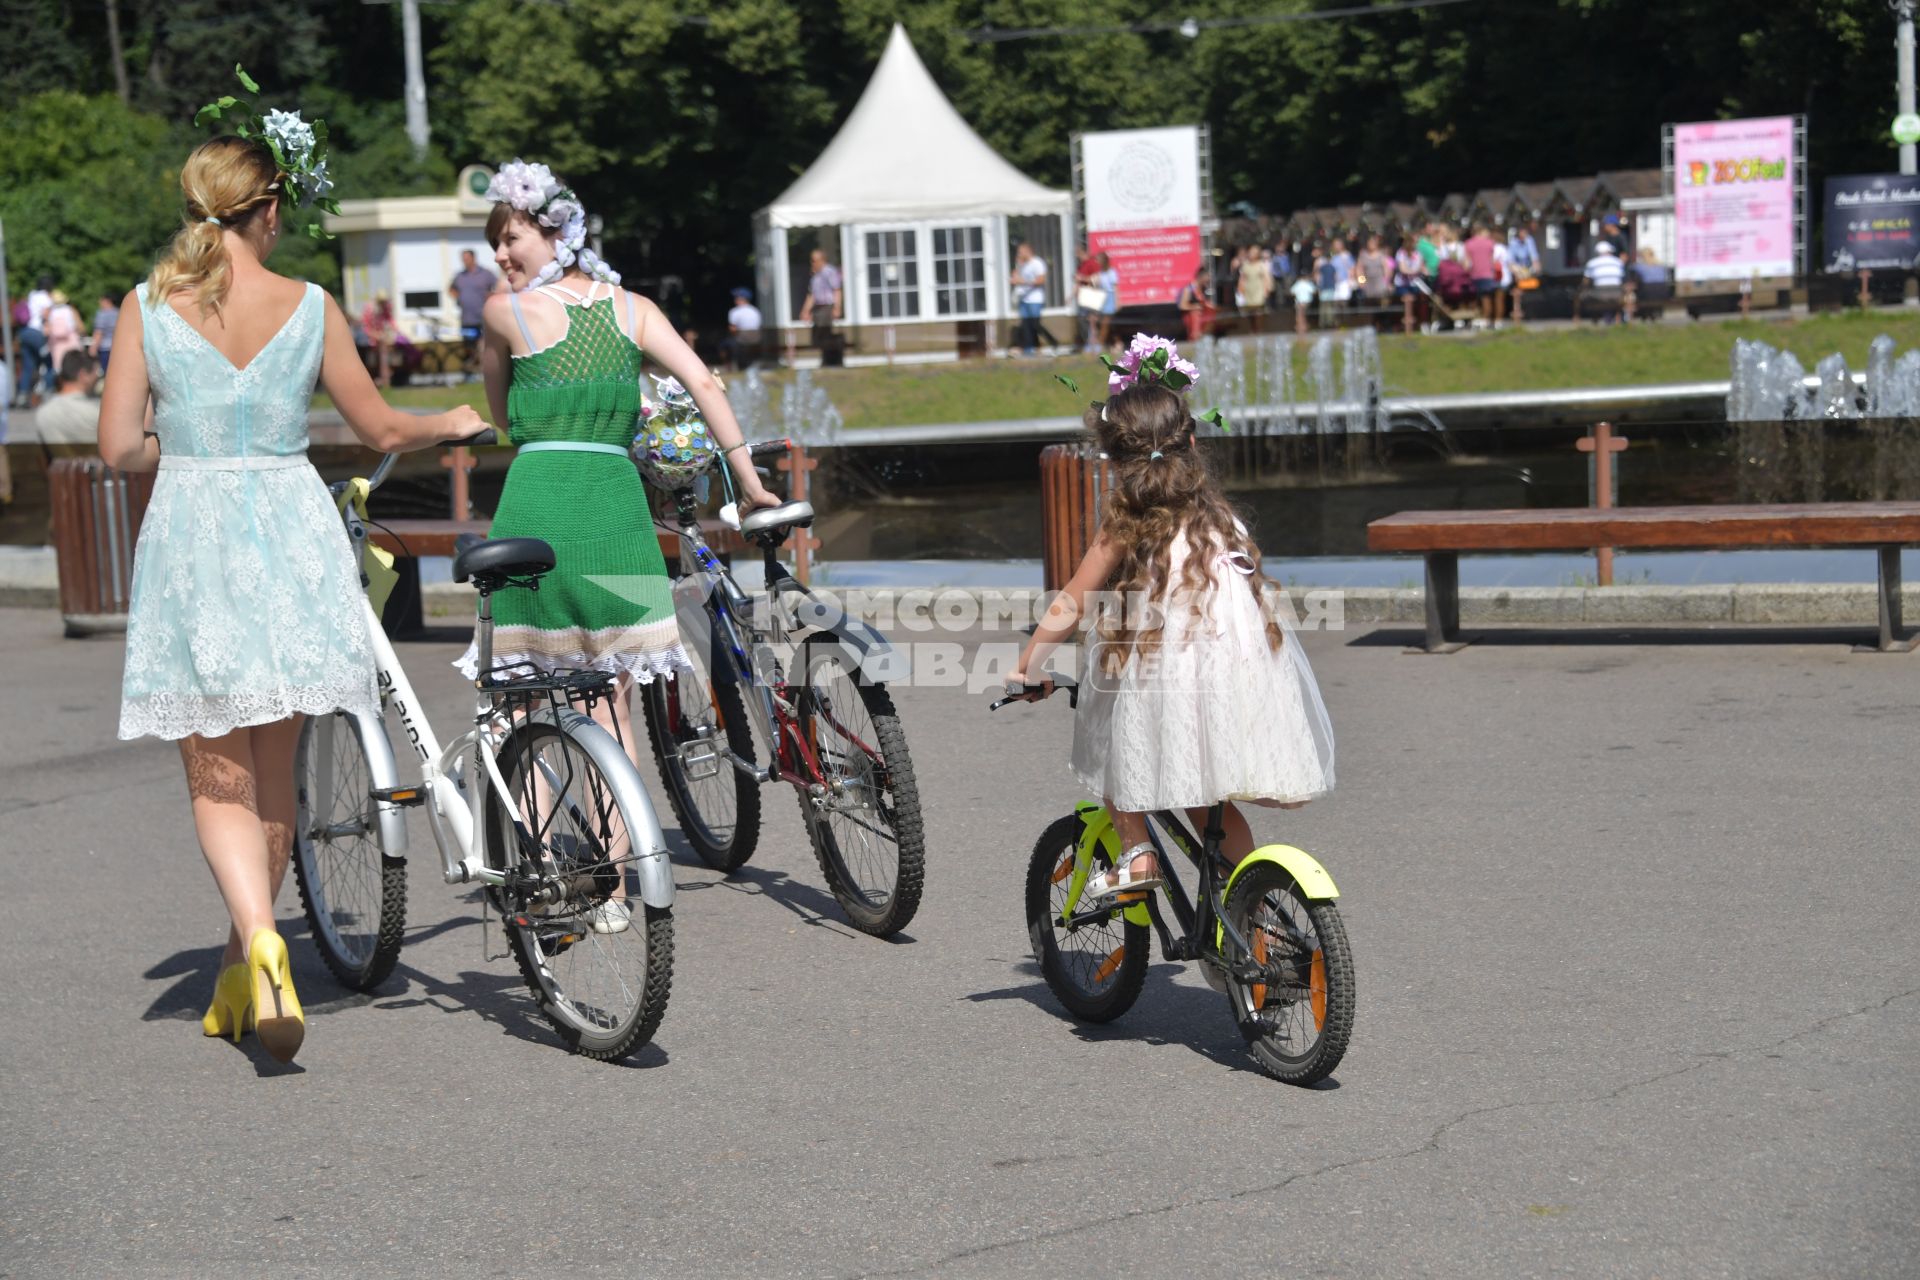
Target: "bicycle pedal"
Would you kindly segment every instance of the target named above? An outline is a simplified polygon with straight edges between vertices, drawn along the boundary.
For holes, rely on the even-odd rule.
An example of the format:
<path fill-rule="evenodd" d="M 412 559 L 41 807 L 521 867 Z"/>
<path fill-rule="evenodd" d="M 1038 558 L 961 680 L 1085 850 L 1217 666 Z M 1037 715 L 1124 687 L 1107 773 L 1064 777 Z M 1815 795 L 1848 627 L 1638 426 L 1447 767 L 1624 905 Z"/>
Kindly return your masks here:
<path fill-rule="evenodd" d="M 423 803 L 425 798 L 425 789 L 415 784 L 414 786 L 399 786 L 373 789 L 370 794 L 375 802 L 405 806 L 417 806 Z"/>
<path fill-rule="evenodd" d="M 1122 906 L 1143 903 L 1151 896 L 1149 892 L 1134 892 L 1114 895 L 1110 900 L 1113 904 Z"/>

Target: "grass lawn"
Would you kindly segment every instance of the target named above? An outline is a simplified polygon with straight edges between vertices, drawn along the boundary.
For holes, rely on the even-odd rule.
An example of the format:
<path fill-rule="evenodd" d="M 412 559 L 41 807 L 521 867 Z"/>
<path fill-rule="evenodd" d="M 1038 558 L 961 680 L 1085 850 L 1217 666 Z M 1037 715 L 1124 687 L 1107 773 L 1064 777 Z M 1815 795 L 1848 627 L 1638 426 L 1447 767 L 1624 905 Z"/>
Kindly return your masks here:
<path fill-rule="evenodd" d="M 1920 315 L 1908 312 L 1848 312 L 1806 318 L 1544 330 L 1513 329 L 1468 337 L 1392 335 L 1381 338 L 1382 364 L 1390 395 L 1550 389 L 1725 379 L 1735 338 L 1756 338 L 1794 353 L 1810 372 L 1818 358 L 1839 351 L 1855 371 L 1864 368 L 1870 341 L 1883 332 L 1894 337 L 1902 351 L 1920 344 Z M 824 370 L 814 376 L 852 427 L 1070 416 L 1099 392 L 1104 372 L 1092 357 L 1058 359 L 973 361 L 957 364 Z M 479 385 L 396 389 L 391 400 L 405 407 L 438 408 L 466 402 L 486 412 Z M 1307 339 L 1295 341 L 1295 379 L 1305 373 Z M 1055 380 L 1058 373 L 1075 379 L 1082 391 L 1076 396 Z M 776 390 L 791 374 L 762 374 Z"/>

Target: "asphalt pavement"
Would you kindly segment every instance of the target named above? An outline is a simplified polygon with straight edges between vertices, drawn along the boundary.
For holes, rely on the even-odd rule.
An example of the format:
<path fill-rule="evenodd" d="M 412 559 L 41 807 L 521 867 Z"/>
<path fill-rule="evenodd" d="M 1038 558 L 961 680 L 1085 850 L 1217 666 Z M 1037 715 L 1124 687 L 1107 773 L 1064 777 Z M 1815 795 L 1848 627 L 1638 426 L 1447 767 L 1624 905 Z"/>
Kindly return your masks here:
<path fill-rule="evenodd" d="M 948 687 L 896 689 L 928 812 L 929 886 L 919 917 L 891 944 L 854 933 L 824 890 L 792 798 L 769 793 L 759 854 L 726 880 L 679 848 L 675 989 L 657 1041 L 626 1066 L 570 1057 L 538 1015 L 472 891 L 443 885 L 418 825 L 407 943 L 397 974 L 373 995 L 343 993 L 319 965 L 290 885 L 280 907 L 311 1029 L 295 1066 L 199 1034 L 225 919 L 196 847 L 174 748 L 115 739 L 122 644 L 62 640 L 54 612 L 0 609 L 6 733 L 0 739 L 0 1276 L 543 1276 L 574 1273 L 655 1276 L 1913 1276 L 1920 1251 L 1920 862 L 1917 858 L 1920 656 L 1866 655 L 1809 633 L 1502 634 L 1448 658 L 1404 655 L 1405 628 L 1306 637 L 1339 738 L 1339 791 L 1295 814 L 1259 814 L 1256 830 L 1316 852 L 1336 878 L 1358 969 L 1358 1020 L 1347 1060 L 1325 1087 L 1295 1090 L 1254 1071 L 1223 1003 L 1192 968 L 1155 962 L 1136 1009 L 1108 1027 L 1076 1027 L 1051 1000 L 1027 951 L 1020 878 L 1036 835 L 1074 801 L 1064 703 L 986 713 L 986 698 Z M 465 709 L 451 632 L 401 654 L 443 733 Z"/>

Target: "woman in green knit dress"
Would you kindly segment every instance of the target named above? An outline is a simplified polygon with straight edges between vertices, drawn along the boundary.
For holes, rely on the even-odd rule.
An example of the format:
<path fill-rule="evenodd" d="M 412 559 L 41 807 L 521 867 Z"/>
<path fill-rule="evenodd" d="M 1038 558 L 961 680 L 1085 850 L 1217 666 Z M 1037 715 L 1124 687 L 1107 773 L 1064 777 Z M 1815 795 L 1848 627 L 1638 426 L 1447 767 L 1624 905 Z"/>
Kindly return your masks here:
<path fill-rule="evenodd" d="M 639 762 L 630 711 L 632 685 L 691 666 L 681 646 L 668 579 L 644 488 L 629 453 L 639 413 L 643 350 L 687 387 L 736 477 L 741 513 L 780 502 L 761 485 L 720 385 L 652 302 L 618 288 L 619 277 L 584 246 L 584 214 L 577 199 L 541 166 L 515 162 L 502 168 L 488 194 L 497 201 L 486 230 L 509 291 L 489 296 L 483 311 L 482 368 L 494 421 L 506 423 L 518 448 L 490 530 L 490 537 L 538 537 L 553 545 L 557 564 L 535 591 L 504 592 L 494 599 L 494 663 L 526 662 L 542 669 L 594 668 L 619 675 L 616 698 L 595 711 Z M 610 932 L 626 927 L 625 911 L 616 901 L 595 929 Z M 478 649 L 473 644 L 456 664 L 469 678 L 477 678 Z"/>

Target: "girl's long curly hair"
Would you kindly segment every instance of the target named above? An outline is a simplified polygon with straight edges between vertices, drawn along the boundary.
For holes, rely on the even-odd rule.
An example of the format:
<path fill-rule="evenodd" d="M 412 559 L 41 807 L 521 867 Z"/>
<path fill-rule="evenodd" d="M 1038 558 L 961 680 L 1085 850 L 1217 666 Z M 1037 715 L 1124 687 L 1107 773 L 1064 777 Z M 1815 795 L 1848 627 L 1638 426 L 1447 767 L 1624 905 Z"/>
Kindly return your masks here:
<path fill-rule="evenodd" d="M 1152 653 L 1160 643 L 1170 591 L 1195 596 L 1218 585 L 1207 549 L 1245 556 L 1255 569 L 1243 584 L 1264 602 L 1269 581 L 1259 569 L 1260 555 L 1195 439 L 1195 425 L 1184 396 L 1162 384 L 1136 384 L 1087 411 L 1084 424 L 1112 463 L 1113 478 L 1099 535 L 1118 549 L 1121 556 L 1107 587 L 1124 607 L 1104 609 L 1095 628 L 1107 674 L 1116 674 L 1134 654 Z M 1180 583 L 1168 583 L 1172 543 L 1184 532 L 1193 550 L 1184 563 Z M 1269 647 L 1279 649 L 1284 631 L 1271 611 L 1265 611 Z"/>

